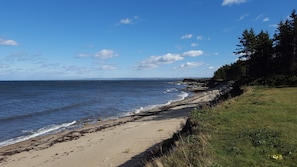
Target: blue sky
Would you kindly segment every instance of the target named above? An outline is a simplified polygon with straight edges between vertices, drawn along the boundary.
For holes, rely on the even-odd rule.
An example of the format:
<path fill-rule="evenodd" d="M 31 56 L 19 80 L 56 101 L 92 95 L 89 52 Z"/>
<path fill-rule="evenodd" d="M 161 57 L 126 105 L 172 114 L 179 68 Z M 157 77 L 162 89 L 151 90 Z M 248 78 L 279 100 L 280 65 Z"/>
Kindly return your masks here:
<path fill-rule="evenodd" d="M 216 69 L 225 64 L 230 64 L 238 59 L 233 53 L 236 49 L 236 45 L 244 29 L 253 27 L 257 33 L 261 30 L 267 30 L 272 37 L 280 20 L 285 20 L 297 4 L 294 0 L 140 0 L 1 0 L 0 11 L 0 80 L 37 80 L 70 79 L 113 78 L 158 77 L 211 77 Z"/>

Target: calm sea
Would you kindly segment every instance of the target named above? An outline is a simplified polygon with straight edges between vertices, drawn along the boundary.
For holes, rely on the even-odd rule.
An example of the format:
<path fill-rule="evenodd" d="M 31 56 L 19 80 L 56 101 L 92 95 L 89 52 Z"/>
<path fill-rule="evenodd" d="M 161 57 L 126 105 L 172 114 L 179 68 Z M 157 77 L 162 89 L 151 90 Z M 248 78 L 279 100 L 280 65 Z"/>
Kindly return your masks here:
<path fill-rule="evenodd" d="M 82 125 L 83 122 L 90 122 L 102 119 L 115 118 L 131 114 L 134 112 L 139 112 L 162 105 L 168 104 L 174 101 L 183 99 L 189 95 L 183 91 L 184 86 L 179 84 L 174 80 L 121 80 L 99 81 L 94 81 L 4 81 L 0 82 L 0 147 L 11 144 L 38 136 L 50 133 L 54 133 L 69 128 L 76 128 Z"/>

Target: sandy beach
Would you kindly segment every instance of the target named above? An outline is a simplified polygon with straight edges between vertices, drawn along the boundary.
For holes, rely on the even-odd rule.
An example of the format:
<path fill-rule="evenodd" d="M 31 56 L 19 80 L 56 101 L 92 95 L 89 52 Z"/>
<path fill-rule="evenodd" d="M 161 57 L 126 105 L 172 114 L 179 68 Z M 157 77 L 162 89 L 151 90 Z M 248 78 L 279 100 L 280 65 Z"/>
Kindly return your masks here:
<path fill-rule="evenodd" d="M 90 167 L 135 166 L 140 166 L 143 162 L 144 156 L 163 141 L 172 137 L 173 134 L 181 130 L 186 121 L 189 112 L 203 102 L 213 101 L 222 92 L 220 87 L 215 89 L 209 90 L 195 94 L 194 96 L 178 102 L 166 106 L 142 113 L 114 120 L 101 121 L 96 124 L 86 125 L 82 128 L 51 135 L 39 137 L 12 145 L 0 148 L 0 166 L 3 167 L 49 167 L 53 166 L 58 167 L 78 167 L 85 166 Z"/>

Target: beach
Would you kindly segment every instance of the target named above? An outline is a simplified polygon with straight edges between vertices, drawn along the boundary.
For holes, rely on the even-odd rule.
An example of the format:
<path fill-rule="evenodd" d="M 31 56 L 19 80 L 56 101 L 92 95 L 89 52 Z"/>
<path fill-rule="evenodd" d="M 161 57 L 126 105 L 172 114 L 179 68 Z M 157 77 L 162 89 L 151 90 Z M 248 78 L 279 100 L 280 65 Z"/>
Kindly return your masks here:
<path fill-rule="evenodd" d="M 185 124 L 190 111 L 203 103 L 211 102 L 221 95 L 225 86 L 219 86 L 213 89 L 200 92 L 191 97 L 181 101 L 175 102 L 169 105 L 158 108 L 152 109 L 148 111 L 124 117 L 118 119 L 101 121 L 95 124 L 87 124 L 83 127 L 79 129 L 65 131 L 60 133 L 39 137 L 4 147 L 0 148 L 0 166 L 7 167 L 11 167 L 26 166 L 30 167 L 37 166 L 54 166 L 58 167 L 73 166 L 86 166 L 90 167 L 101 166 L 141 166 L 146 155 L 150 152 L 165 140 L 171 138 L 173 134 L 181 130 Z"/>

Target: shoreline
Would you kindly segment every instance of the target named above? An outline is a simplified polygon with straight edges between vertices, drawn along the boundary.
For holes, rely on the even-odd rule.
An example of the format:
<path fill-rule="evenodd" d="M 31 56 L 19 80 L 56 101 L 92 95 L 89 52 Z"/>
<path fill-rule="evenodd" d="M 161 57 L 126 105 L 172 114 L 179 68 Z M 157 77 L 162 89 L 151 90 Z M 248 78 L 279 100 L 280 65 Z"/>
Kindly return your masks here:
<path fill-rule="evenodd" d="M 82 141 L 91 136 L 96 135 L 104 141 L 109 139 L 108 137 L 104 138 L 107 134 L 112 133 L 116 134 L 125 131 L 126 126 L 131 127 L 135 126 L 136 127 L 144 126 L 147 124 L 152 124 L 146 128 L 140 129 L 139 133 L 147 131 L 151 128 L 160 124 L 157 131 L 159 136 L 160 134 L 165 133 L 159 140 L 155 139 L 149 142 L 149 147 L 136 152 L 136 154 L 144 152 L 153 145 L 171 137 L 172 134 L 180 130 L 185 123 L 188 113 L 199 104 L 212 101 L 219 96 L 222 91 L 220 89 L 220 87 L 197 93 L 193 96 L 180 101 L 174 102 L 168 105 L 149 110 L 144 112 L 136 113 L 136 114 L 115 119 L 100 121 L 94 124 L 84 124 L 84 127 L 72 130 L 68 130 L 58 133 L 34 138 L 21 142 L 0 148 L 0 166 L 23 166 L 22 162 L 27 162 L 29 166 L 33 166 L 34 162 L 41 164 L 38 158 L 40 156 L 40 152 L 48 152 L 53 149 L 58 153 L 57 147 L 63 146 L 63 148 L 70 146 L 74 146 L 76 142 Z M 139 138 L 140 134 L 133 134 L 120 139 L 124 140 L 125 145 L 133 144 L 130 140 Z M 24 160 L 17 160 L 21 157 L 28 157 L 32 154 L 36 154 L 34 160 L 30 159 Z M 118 160 L 112 161 L 111 166 L 125 163 L 130 159 L 126 159 L 117 163 Z M 123 151 L 117 152 L 117 154 L 121 153 L 125 155 L 133 151 L 129 149 Z M 98 146 L 105 147 L 105 145 L 116 145 L 116 143 L 102 144 L 99 141 Z M 107 162 L 103 162 L 97 159 L 95 163 L 105 166 Z M 154 130 L 153 133 L 143 139 L 145 140 L 156 135 Z M 67 152 L 75 155 L 81 152 L 73 150 L 73 152 Z M 163 129 L 172 122 L 172 125 L 168 127 L 168 131 Z M 120 156 L 113 152 L 109 156 Z M 52 162 L 60 162 L 56 159 L 53 159 Z M 112 151 L 118 148 L 111 148 Z M 130 128 L 134 130 L 138 128 Z M 87 139 L 90 141 L 94 139 Z M 106 155 L 104 152 L 102 156 Z M 46 163 L 42 164 L 47 166 Z M 112 137 L 116 139 L 116 136 Z M 143 146 L 146 144 L 140 144 Z M 115 147 L 121 147 L 120 145 Z"/>
<path fill-rule="evenodd" d="M 173 102 L 173 103 L 154 108 L 144 111 L 137 113 L 130 114 L 125 116 L 114 118 L 107 118 L 102 120 L 98 120 L 96 123 L 88 122 L 82 123 L 82 127 L 80 127 L 73 129 L 69 129 L 61 131 L 56 133 L 43 135 L 31 138 L 26 140 L 0 147 L 0 156 L 12 155 L 26 151 L 35 150 L 40 150 L 45 149 L 52 146 L 57 143 L 65 142 L 75 140 L 87 133 L 92 133 L 116 126 L 135 121 L 144 117 L 155 115 L 172 107 L 173 106 L 177 105 L 183 101 L 187 99 L 185 99 Z M 35 143 L 32 146 L 31 143 Z M 34 148 L 38 146 L 38 149 Z M 0 161 L 1 163 L 1 156 Z"/>
<path fill-rule="evenodd" d="M 20 143 L 28 141 L 33 140 L 36 138 L 42 138 L 53 135 L 60 134 L 66 132 L 80 130 L 86 127 L 86 126 L 90 128 L 94 128 L 97 126 L 101 126 L 100 130 L 105 128 L 107 127 L 119 125 L 119 124 L 128 122 L 133 121 L 138 117 L 147 115 L 147 114 L 161 109 L 162 108 L 173 104 L 184 100 L 187 98 L 191 97 L 190 92 L 194 92 L 190 90 L 184 90 L 182 91 L 181 92 L 180 99 L 176 99 L 167 101 L 166 103 L 160 104 L 155 104 L 141 107 L 137 109 L 127 112 L 120 113 L 116 116 L 117 115 L 114 116 L 103 118 L 74 120 L 72 122 L 64 123 L 57 125 L 57 127 L 60 127 L 65 129 L 50 130 L 50 132 L 42 132 L 43 134 L 38 135 L 34 133 L 34 134 L 26 136 L 21 136 L 9 139 L 2 142 L 3 143 L 9 143 L 5 145 L 0 145 L 0 152 L 2 147 L 6 147 Z M 185 97 L 183 93 L 187 94 Z M 28 148 L 25 150 L 29 150 Z M 1 156 L 1 152 L 0 153 Z"/>

